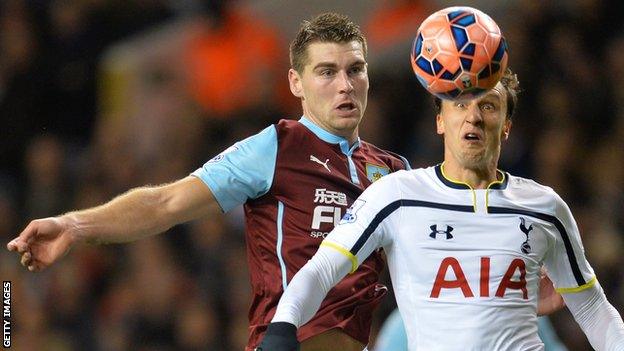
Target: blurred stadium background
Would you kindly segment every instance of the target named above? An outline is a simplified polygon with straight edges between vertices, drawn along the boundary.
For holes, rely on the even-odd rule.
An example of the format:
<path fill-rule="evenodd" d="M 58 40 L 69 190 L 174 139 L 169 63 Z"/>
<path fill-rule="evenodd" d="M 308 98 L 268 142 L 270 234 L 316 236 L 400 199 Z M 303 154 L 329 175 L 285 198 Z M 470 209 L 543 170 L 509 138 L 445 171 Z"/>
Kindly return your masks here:
<path fill-rule="evenodd" d="M 392 0 L 291 1 L 281 0 L 1 0 L 0 5 L 0 239 L 4 246 L 31 219 L 96 205 L 134 186 L 167 182 L 187 175 L 227 146 L 282 118 L 299 118 L 300 105 L 287 89 L 288 43 L 302 20 L 329 9 L 348 14 L 361 25 L 368 37 L 371 86 L 369 104 L 361 132 L 363 138 L 406 156 L 415 168 L 440 162 L 442 143 L 435 134 L 433 110 L 429 98 L 414 77 L 408 61 L 412 38 L 420 22 L 432 11 L 460 2 Z M 13 282 L 13 350 L 241 350 L 246 341 L 249 294 L 241 211 L 236 212 L 176 227 L 164 235 L 127 245 L 78 248 L 45 273 L 33 274 L 22 269 L 16 256 L 0 249 L 0 276 Z M 554 2 L 537 0 L 511 1 L 482 0 L 461 2 L 489 13 L 499 24 L 510 44 L 510 65 L 518 73 L 523 89 L 509 142 L 503 147 L 502 168 L 517 175 L 530 177 L 554 188 L 571 206 L 579 223 L 588 255 L 611 302 L 622 313 L 624 304 L 623 270 L 624 192 L 620 184 L 624 176 L 624 32 L 615 1 L 581 0 Z M 551 316 L 558 333 L 571 350 L 589 350 L 589 346 L 566 310 Z M 395 302 L 388 297 L 375 322 L 375 332 Z"/>

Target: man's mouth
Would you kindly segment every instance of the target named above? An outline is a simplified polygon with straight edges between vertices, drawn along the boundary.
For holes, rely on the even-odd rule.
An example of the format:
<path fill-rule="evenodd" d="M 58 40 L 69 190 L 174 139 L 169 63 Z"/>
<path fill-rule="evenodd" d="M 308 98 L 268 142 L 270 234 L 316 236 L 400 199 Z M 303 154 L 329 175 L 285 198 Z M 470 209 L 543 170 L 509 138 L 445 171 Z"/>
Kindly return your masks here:
<path fill-rule="evenodd" d="M 470 132 L 464 134 L 463 139 L 469 141 L 480 141 L 482 140 L 482 136 L 478 133 Z"/>
<path fill-rule="evenodd" d="M 355 104 L 350 102 L 346 102 L 337 106 L 337 109 L 343 111 L 349 111 L 355 109 Z"/>

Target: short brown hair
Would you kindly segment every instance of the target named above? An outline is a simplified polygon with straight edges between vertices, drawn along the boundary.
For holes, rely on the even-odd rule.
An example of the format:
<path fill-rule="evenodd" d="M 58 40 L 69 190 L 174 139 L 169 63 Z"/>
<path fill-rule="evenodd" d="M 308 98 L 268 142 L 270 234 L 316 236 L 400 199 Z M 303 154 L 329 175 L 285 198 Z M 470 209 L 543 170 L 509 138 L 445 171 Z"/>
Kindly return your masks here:
<path fill-rule="evenodd" d="M 347 16 L 335 13 L 323 13 L 313 18 L 309 21 L 303 21 L 299 30 L 295 38 L 290 45 L 290 63 L 292 68 L 301 73 L 307 62 L 307 47 L 314 42 L 322 42 L 345 43 L 353 41 L 357 41 L 361 43 L 365 58 L 367 51 L 367 45 L 366 40 L 358 25 L 351 21 Z"/>
<path fill-rule="evenodd" d="M 507 68 L 500 81 L 505 89 L 507 97 L 507 108 L 506 115 L 507 119 L 511 119 L 516 106 L 517 105 L 518 95 L 521 90 L 519 85 L 519 81 L 516 74 L 509 68 Z M 440 98 L 434 96 L 434 103 L 436 111 L 439 114 L 441 110 L 441 104 L 442 102 Z"/>

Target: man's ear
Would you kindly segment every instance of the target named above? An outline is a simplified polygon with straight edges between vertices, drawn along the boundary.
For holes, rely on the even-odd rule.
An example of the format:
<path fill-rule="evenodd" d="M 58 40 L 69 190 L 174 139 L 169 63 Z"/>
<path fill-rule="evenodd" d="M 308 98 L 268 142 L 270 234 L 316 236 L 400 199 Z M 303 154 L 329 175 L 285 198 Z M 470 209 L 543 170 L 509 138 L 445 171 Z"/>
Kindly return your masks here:
<path fill-rule="evenodd" d="M 437 114 L 436 117 L 436 124 L 437 130 L 436 130 L 438 135 L 443 135 L 445 130 L 444 127 L 444 122 L 442 119 L 440 114 Z"/>
<path fill-rule="evenodd" d="M 293 95 L 300 98 L 303 98 L 303 90 L 301 78 L 298 72 L 295 70 L 291 68 L 288 72 L 288 76 L 290 89 Z"/>
<path fill-rule="evenodd" d="M 502 140 L 507 140 L 509 136 L 512 125 L 512 123 L 511 119 L 506 119 L 504 123 L 502 136 Z"/>

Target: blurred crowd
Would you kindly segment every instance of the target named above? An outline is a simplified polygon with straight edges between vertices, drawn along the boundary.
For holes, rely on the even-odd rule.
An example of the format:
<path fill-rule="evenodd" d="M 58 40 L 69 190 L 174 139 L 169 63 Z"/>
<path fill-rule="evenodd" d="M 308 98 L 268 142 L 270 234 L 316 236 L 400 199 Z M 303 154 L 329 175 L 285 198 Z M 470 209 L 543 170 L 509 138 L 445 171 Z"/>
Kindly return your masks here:
<path fill-rule="evenodd" d="M 1 0 L 0 11 L 0 243 L 6 244 L 32 219 L 100 204 L 132 187 L 169 182 L 184 177 L 236 141 L 246 137 L 281 118 L 300 118 L 300 103 L 287 91 L 288 43 L 300 21 L 325 10 L 341 10 L 361 24 L 370 41 L 370 103 L 361 128 L 362 138 L 406 156 L 415 168 L 441 162 L 442 142 L 436 134 L 432 102 L 414 77 L 408 60 L 411 40 L 419 23 L 432 11 L 452 4 L 441 1 L 344 1 L 335 9 L 312 1 L 240 0 Z M 13 282 L 13 348 L 17 350 L 241 350 L 246 341 L 249 289 L 241 210 L 172 228 L 165 234 L 126 245 L 80 246 L 44 273 L 31 274 L 20 266 L 18 257 L 0 249 L 0 277 Z M 619 312 L 624 311 L 624 256 L 624 192 L 618 184 L 624 177 L 624 34 L 615 1 L 578 0 L 557 4 L 535 0 L 500 2 L 481 0 L 472 5 L 490 13 L 500 25 L 510 44 L 510 65 L 518 74 L 523 90 L 509 141 L 503 147 L 501 169 L 552 187 L 568 202 L 579 224 L 588 257 L 608 297 Z M 552 315 L 556 330 L 571 350 L 583 350 L 589 347 L 567 310 Z M 395 302 L 388 296 L 374 326 L 378 327 Z M 308 12 L 301 18 L 289 18 L 292 7 Z M 284 25 L 282 17 L 295 25 Z"/>

